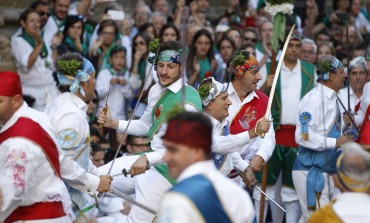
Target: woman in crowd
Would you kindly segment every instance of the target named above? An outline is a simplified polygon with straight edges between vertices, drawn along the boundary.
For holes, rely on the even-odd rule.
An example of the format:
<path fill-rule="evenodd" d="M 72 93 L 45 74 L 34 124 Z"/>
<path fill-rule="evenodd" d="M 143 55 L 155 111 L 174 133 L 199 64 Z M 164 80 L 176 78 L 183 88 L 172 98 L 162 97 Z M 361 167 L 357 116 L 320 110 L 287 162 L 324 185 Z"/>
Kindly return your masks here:
<path fill-rule="evenodd" d="M 217 44 L 217 48 L 219 52 L 220 53 L 216 55 L 217 65 L 218 63 L 217 69 L 215 73 L 215 79 L 222 83 L 227 79 L 228 70 L 230 59 L 236 50 L 236 47 L 234 43 L 229 37 L 225 36 L 220 39 L 220 40 Z"/>
<path fill-rule="evenodd" d="M 25 95 L 29 95 L 35 98 L 34 108 L 38 110 L 42 110 L 46 104 L 57 96 L 58 92 L 55 82 L 52 75 L 52 70 L 53 64 L 50 53 L 48 52 L 45 44 L 42 38 L 40 30 L 40 15 L 35 11 L 27 8 L 20 16 L 20 21 L 22 28 L 21 34 L 15 38 L 13 38 L 11 43 L 12 47 L 12 53 L 16 61 L 17 67 L 17 72 L 20 76 L 24 96 Z"/>
<path fill-rule="evenodd" d="M 217 64 L 213 50 L 213 42 L 211 34 L 205 29 L 200 29 L 195 35 L 192 42 L 187 60 L 188 84 L 197 87 L 200 82 L 205 78 L 206 73 L 208 74 L 212 73 L 216 70 Z"/>
<path fill-rule="evenodd" d="M 161 29 L 159 35 L 160 42 L 175 41 L 179 41 L 180 39 L 180 35 L 179 31 L 176 26 L 172 23 L 166 23 Z"/>
<path fill-rule="evenodd" d="M 84 56 L 87 56 L 88 44 L 88 43 L 83 40 L 84 28 L 84 24 L 83 17 L 74 15 L 72 16 L 68 15 L 70 16 L 67 16 L 65 25 L 63 33 L 63 40 L 61 44 L 64 47 L 70 52 L 77 52 Z"/>

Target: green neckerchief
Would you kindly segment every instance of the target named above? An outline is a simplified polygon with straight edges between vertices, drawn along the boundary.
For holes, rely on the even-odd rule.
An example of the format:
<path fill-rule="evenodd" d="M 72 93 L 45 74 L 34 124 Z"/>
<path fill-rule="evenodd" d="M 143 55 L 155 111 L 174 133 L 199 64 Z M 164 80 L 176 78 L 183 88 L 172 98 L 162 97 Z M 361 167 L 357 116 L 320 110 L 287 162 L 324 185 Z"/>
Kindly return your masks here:
<path fill-rule="evenodd" d="M 126 72 L 126 68 L 124 68 L 119 72 L 114 69 L 113 69 L 111 65 L 109 65 L 110 67 L 110 71 L 113 76 L 117 76 L 118 78 L 119 74 L 123 74 L 121 75 L 124 76 Z"/>
<path fill-rule="evenodd" d="M 204 60 L 202 60 L 198 58 L 197 59 L 198 62 L 200 66 L 200 70 L 199 77 L 200 81 L 202 81 L 204 79 L 205 75 L 206 72 L 211 71 L 211 65 L 209 60 L 206 56 Z"/>
<path fill-rule="evenodd" d="M 60 20 L 58 19 L 54 11 L 51 11 L 51 15 L 55 22 L 57 26 L 59 31 L 62 31 L 62 29 L 65 25 L 65 23 L 66 19 Z"/>
<path fill-rule="evenodd" d="M 146 63 L 145 59 L 141 58 L 139 62 L 138 69 L 138 73 L 141 81 L 144 81 L 145 79 Z"/>
<path fill-rule="evenodd" d="M 64 42 L 68 47 L 68 48 L 72 49 L 74 51 L 78 52 L 78 51 L 75 46 L 74 40 L 72 39 L 68 36 L 66 36 L 65 40 L 64 38 Z M 88 46 L 87 46 L 86 42 L 81 42 L 82 48 L 82 52 L 79 53 L 82 53 L 83 55 L 87 55 L 87 50 Z"/>
<path fill-rule="evenodd" d="M 26 40 L 34 49 L 36 45 L 36 42 L 33 37 L 28 34 L 28 33 L 23 30 L 25 29 L 22 29 L 22 34 L 20 36 Z M 46 58 L 48 56 L 48 52 L 45 44 L 43 40 L 43 45 L 42 49 L 40 53 L 41 58 Z M 43 31 L 42 34 L 43 36 Z"/>

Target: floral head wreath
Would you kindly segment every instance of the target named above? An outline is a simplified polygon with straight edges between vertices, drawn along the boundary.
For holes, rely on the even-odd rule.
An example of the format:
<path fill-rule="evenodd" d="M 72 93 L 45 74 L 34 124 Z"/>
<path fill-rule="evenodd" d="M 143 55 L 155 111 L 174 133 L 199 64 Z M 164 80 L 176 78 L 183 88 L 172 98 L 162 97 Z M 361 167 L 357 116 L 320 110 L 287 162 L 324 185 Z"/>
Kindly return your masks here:
<path fill-rule="evenodd" d="M 200 96 L 201 100 L 203 106 L 208 106 L 209 103 L 214 100 L 217 96 L 221 94 L 227 90 L 226 86 L 222 84 L 217 81 L 212 77 L 209 77 L 209 78 L 202 79 L 204 80 L 199 84 L 198 88 L 198 92 Z M 208 81 L 209 83 L 209 84 L 207 83 Z"/>
<path fill-rule="evenodd" d="M 318 80 L 329 80 L 329 72 L 337 73 L 338 69 L 343 67 L 343 65 L 337 58 L 333 56 L 328 56 L 330 57 L 325 57 L 320 60 L 317 64 L 316 67 L 316 71 L 318 78 Z"/>
<path fill-rule="evenodd" d="M 255 69 L 259 70 L 260 68 L 260 66 L 258 62 L 255 57 L 251 54 L 250 54 L 248 59 L 246 59 L 246 57 L 243 53 L 239 53 L 232 59 L 231 63 L 230 63 L 233 68 L 234 74 L 235 72 L 236 77 L 242 77 L 246 71 L 251 69 Z"/>

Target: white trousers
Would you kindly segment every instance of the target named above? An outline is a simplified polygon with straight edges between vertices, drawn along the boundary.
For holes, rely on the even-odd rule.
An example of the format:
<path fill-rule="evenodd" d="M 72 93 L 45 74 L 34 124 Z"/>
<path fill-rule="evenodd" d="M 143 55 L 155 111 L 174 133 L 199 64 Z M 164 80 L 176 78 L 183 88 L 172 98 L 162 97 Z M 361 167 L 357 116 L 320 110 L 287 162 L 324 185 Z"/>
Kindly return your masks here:
<path fill-rule="evenodd" d="M 157 212 L 159 211 L 160 205 L 161 200 L 164 195 L 172 186 L 154 167 L 152 167 L 144 173 L 136 176 L 132 178 L 131 176 L 125 177 L 122 175 L 115 177 L 114 178 L 111 185 L 111 190 L 127 195 L 134 194 L 134 192 L 136 197 L 135 201 L 148 207 L 152 209 Z M 126 222 L 130 223 L 133 222 L 152 222 L 156 216 L 148 212 L 137 206 L 133 205 L 129 214 Z M 123 169 L 129 170 L 131 166 L 140 156 L 124 156 L 116 159 L 110 175 L 122 173 Z M 107 173 L 111 165 L 111 162 L 101 167 L 99 167 L 99 171 L 103 174 Z"/>
<path fill-rule="evenodd" d="M 307 179 L 308 171 L 295 170 L 292 172 L 293 182 L 294 184 L 298 195 L 301 208 L 302 212 L 302 216 L 300 219 L 299 223 L 303 223 L 307 221 L 310 216 L 314 211 L 308 210 L 307 207 L 307 195 L 306 191 L 307 187 Z M 324 175 L 325 184 L 320 199 L 320 207 L 322 207 L 329 203 L 333 196 L 334 190 L 334 183 L 332 177 L 327 175 L 325 172 Z M 317 210 L 319 208 L 319 204 L 317 200 L 316 201 L 316 206 Z M 329 182 L 328 180 L 329 177 Z"/>

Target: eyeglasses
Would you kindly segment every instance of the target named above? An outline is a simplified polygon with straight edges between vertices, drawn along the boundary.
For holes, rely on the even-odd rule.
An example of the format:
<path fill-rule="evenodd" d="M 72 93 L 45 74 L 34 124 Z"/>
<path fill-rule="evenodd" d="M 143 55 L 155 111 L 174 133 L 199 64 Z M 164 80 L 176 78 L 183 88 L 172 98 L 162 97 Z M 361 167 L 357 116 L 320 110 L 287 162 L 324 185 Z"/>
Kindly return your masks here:
<path fill-rule="evenodd" d="M 150 146 L 149 142 L 148 144 L 130 144 L 131 146 L 142 147 L 149 147 Z"/>
<path fill-rule="evenodd" d="M 40 16 L 45 16 L 45 14 L 48 18 L 50 15 L 50 13 L 49 12 L 45 12 L 41 11 L 42 12 L 38 12 Z"/>
<path fill-rule="evenodd" d="M 244 37 L 242 38 L 246 41 L 257 42 L 257 38 Z"/>
<path fill-rule="evenodd" d="M 140 45 L 144 45 L 147 44 L 143 41 L 140 41 L 138 42 L 134 42 L 134 46 Z"/>

